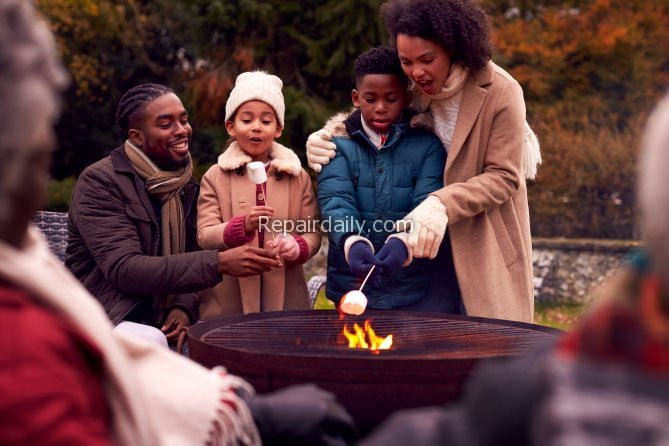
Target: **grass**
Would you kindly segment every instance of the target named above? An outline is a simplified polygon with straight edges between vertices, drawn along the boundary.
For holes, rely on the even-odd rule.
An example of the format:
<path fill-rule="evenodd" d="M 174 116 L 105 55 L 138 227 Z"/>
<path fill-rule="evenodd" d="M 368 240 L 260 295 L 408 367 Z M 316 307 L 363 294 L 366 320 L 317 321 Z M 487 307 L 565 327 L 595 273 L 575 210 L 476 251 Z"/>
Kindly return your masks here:
<path fill-rule="evenodd" d="M 323 310 L 328 310 L 335 309 L 335 303 L 325 297 L 325 292 L 323 288 L 322 288 L 317 295 L 316 300 L 314 304 L 314 309 Z"/>
<path fill-rule="evenodd" d="M 563 304 L 543 303 L 535 303 L 535 323 L 541 325 L 547 326 L 563 330 L 570 330 L 580 319 L 587 307 L 586 305 L 574 303 Z M 321 289 L 318 294 L 314 305 L 314 309 L 335 309 L 334 303 L 326 298 L 324 289 Z"/>
<path fill-rule="evenodd" d="M 563 304 L 547 303 L 535 303 L 535 324 L 544 325 L 563 330 L 570 330 L 581 318 L 588 307 L 584 304 L 570 303 Z"/>

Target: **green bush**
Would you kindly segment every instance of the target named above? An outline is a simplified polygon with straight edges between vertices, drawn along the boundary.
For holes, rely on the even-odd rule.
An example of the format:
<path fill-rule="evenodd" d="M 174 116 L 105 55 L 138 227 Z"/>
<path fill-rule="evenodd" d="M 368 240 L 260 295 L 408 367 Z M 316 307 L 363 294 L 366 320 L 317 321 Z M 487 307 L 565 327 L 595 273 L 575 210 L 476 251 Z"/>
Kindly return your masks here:
<path fill-rule="evenodd" d="M 54 179 L 50 180 L 48 188 L 48 202 L 44 210 L 64 212 L 68 211 L 72 193 L 76 180 L 73 176 L 62 179 L 64 180 L 58 180 Z"/>

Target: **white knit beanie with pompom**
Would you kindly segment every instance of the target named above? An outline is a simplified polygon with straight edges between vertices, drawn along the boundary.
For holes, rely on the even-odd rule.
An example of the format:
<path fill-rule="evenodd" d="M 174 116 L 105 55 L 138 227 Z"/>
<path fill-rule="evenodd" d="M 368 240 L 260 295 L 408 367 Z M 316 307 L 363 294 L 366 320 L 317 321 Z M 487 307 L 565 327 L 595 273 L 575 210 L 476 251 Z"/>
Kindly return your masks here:
<path fill-rule="evenodd" d="M 243 104 L 252 100 L 258 100 L 269 104 L 274 110 L 280 126 L 284 128 L 284 119 L 285 109 L 284 98 L 281 90 L 283 85 L 280 78 L 262 71 L 243 72 L 237 77 L 234 87 L 230 93 L 225 108 L 226 115 L 225 120 L 230 120 L 238 108 Z"/>

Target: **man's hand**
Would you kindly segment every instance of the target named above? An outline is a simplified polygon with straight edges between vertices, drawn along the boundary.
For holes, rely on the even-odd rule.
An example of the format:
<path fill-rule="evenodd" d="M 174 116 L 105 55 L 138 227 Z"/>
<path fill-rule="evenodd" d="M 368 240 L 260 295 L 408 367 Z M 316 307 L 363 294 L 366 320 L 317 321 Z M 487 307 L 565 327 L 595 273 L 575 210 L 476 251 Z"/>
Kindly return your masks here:
<path fill-rule="evenodd" d="M 173 308 L 168 314 L 164 324 L 161 328 L 161 332 L 165 333 L 168 342 L 177 341 L 177 351 L 180 353 L 188 328 L 192 325 L 188 316 L 181 308 Z"/>
<path fill-rule="evenodd" d="M 313 133 L 308 137 L 306 145 L 307 159 L 309 167 L 317 173 L 322 170 L 322 166 L 328 164 L 332 158 L 334 158 L 336 154 L 336 146 L 332 141 L 332 135 L 326 130 L 322 129 Z"/>
<path fill-rule="evenodd" d="M 273 216 L 274 212 L 273 208 L 269 206 L 254 206 L 250 208 L 250 212 L 246 215 L 245 222 L 245 232 L 249 234 L 258 230 L 261 217 L 266 217 L 266 220 L 270 219 Z"/>
<path fill-rule="evenodd" d="M 274 268 L 282 266 L 280 261 L 268 250 L 248 245 L 244 245 L 239 247 L 223 251 L 219 251 L 218 256 L 218 268 L 221 273 L 237 277 L 242 277 L 256 275 Z"/>

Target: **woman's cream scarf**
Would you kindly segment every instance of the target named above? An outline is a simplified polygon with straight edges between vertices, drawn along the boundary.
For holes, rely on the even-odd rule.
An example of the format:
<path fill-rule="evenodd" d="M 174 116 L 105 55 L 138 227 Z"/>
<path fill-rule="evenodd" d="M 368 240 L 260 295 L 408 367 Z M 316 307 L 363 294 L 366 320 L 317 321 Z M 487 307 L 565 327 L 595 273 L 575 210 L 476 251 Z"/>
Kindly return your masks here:
<path fill-rule="evenodd" d="M 102 307 L 51 253 L 38 230 L 30 226 L 23 249 L 18 249 L 0 241 L 0 276 L 34 296 L 38 303 L 63 317 L 87 337 L 101 352 L 104 363 L 104 385 L 110 409 L 113 415 L 112 424 L 113 442 L 119 445 L 173 446 L 194 445 L 260 445 L 259 436 L 247 407 L 236 395 L 232 389 L 249 386 L 239 378 L 226 374 L 223 368 L 208 370 L 164 348 L 145 343 L 112 331 L 112 325 Z"/>
<path fill-rule="evenodd" d="M 459 64 L 452 64 L 450 73 L 441 91 L 434 95 L 427 95 L 423 93 L 412 83 L 411 90 L 413 95 L 411 107 L 420 113 L 426 113 L 430 108 L 430 104 L 435 101 L 444 101 L 457 99 L 453 97 L 462 91 L 467 80 L 469 72 L 465 67 Z M 526 179 L 535 179 L 537 174 L 538 166 L 542 161 L 540 146 L 537 136 L 527 122 L 526 120 L 524 124 L 522 169 Z M 427 123 L 423 124 L 435 131 L 434 126 L 434 117 L 427 113 L 424 117 L 416 120 L 417 122 L 427 120 Z M 449 147 L 453 129 L 452 128 L 450 135 L 447 139 Z"/>
<path fill-rule="evenodd" d="M 427 111 L 432 101 L 442 101 L 451 98 L 463 90 L 469 73 L 468 69 L 461 65 L 452 63 L 449 75 L 440 92 L 433 95 L 428 95 L 424 93 L 412 83 L 411 90 L 413 94 L 413 99 L 412 108 L 419 112 L 423 112 Z"/>

